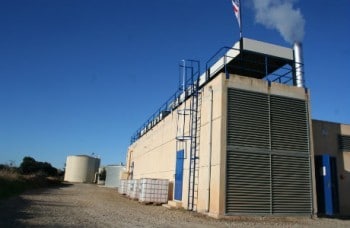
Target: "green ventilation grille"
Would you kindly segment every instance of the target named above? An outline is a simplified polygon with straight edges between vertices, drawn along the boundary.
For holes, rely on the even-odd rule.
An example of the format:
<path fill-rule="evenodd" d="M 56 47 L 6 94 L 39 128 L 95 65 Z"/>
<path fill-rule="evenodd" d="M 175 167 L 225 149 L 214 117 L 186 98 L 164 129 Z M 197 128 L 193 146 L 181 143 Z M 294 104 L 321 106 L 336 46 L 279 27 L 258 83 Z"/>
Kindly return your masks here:
<path fill-rule="evenodd" d="M 311 214 L 311 190 L 310 167 L 310 163 L 308 157 L 299 157 L 275 155 L 272 155 L 272 204 L 274 213 L 281 213 L 292 214 L 296 213 L 301 214 Z"/>
<path fill-rule="evenodd" d="M 296 99 L 276 96 L 270 96 L 271 104 L 271 141 L 273 150 L 286 150 L 301 153 L 308 153 L 309 149 L 308 138 L 308 126 L 307 111 L 305 101 Z"/>
<path fill-rule="evenodd" d="M 226 211 L 233 213 L 263 213 L 265 214 L 270 213 L 270 171 L 269 164 L 270 162 L 269 155 L 265 154 L 257 154 L 250 153 L 250 154 L 233 151 L 228 151 L 227 162 L 227 174 Z"/>
<path fill-rule="evenodd" d="M 240 90 L 230 90 L 228 94 L 228 117 L 228 125 L 227 138 L 228 146 L 243 147 L 264 148 L 269 149 L 269 121 L 268 98 L 266 94 L 242 91 Z"/>
<path fill-rule="evenodd" d="M 227 214 L 312 214 L 311 172 L 309 154 L 309 136 L 307 103 L 302 100 L 235 89 L 228 89 L 228 98 L 227 139 L 226 211 Z"/>

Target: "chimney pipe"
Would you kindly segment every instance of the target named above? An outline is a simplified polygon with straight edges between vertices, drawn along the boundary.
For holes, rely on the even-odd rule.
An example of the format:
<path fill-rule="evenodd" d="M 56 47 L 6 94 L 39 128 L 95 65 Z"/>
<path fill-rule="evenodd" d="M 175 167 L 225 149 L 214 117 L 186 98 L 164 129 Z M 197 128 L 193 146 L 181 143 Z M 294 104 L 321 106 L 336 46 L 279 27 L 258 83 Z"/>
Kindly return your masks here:
<path fill-rule="evenodd" d="M 304 87 L 304 67 L 303 58 L 302 47 L 302 43 L 298 42 L 295 42 L 293 46 L 294 54 L 294 58 L 295 70 L 294 77 L 293 82 L 294 80 L 294 85 L 298 87 Z"/>

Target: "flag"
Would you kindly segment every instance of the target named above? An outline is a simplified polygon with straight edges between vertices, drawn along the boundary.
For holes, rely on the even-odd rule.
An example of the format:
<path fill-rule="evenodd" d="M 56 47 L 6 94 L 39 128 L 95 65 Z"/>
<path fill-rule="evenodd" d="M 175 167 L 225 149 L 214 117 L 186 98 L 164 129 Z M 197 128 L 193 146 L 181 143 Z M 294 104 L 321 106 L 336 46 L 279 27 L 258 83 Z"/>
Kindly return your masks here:
<path fill-rule="evenodd" d="M 241 28 L 240 12 L 240 0 L 231 0 L 232 2 L 234 12 L 238 22 L 239 28 Z"/>

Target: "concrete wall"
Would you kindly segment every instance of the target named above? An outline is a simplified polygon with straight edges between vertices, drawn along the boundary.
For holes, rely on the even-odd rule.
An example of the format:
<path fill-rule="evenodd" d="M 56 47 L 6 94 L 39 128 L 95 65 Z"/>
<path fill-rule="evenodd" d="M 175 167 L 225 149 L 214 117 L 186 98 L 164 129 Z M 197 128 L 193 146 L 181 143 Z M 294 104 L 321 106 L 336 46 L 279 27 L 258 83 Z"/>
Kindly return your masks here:
<path fill-rule="evenodd" d="M 134 162 L 133 179 L 139 179 L 144 177 L 151 178 L 165 178 L 174 183 L 174 179 L 176 162 L 176 150 L 179 149 L 184 149 L 185 153 L 182 200 L 182 206 L 187 208 L 189 165 L 189 143 L 178 144 L 178 149 L 176 145 L 177 125 L 179 121 L 181 126 L 182 124 L 178 117 L 177 111 L 184 109 L 185 105 L 189 107 L 191 99 L 187 99 L 186 104 L 183 104 L 171 113 L 144 135 L 129 147 L 127 158 L 127 171 L 131 172 L 131 163 Z M 221 161 L 222 139 L 221 135 L 222 129 L 222 116 L 223 76 L 215 78 L 202 89 L 199 101 L 200 113 L 201 119 L 200 123 L 199 152 L 199 174 L 197 211 L 202 212 L 206 211 L 208 203 L 208 188 L 209 184 L 208 180 L 209 146 L 209 119 L 211 108 L 211 92 L 210 87 L 213 91 L 213 95 L 212 134 L 212 148 L 211 185 L 211 206 L 210 211 L 215 214 L 219 214 L 219 202 L 220 186 L 222 181 L 221 177 Z M 187 117 L 186 124 L 186 129 L 188 129 L 189 118 Z"/>
<path fill-rule="evenodd" d="M 199 174 L 197 211 L 203 213 L 207 213 L 211 216 L 216 217 L 224 216 L 225 212 L 226 139 L 227 95 L 227 88 L 231 87 L 273 94 L 302 99 L 308 101 L 309 99 L 307 94 L 303 88 L 292 87 L 280 84 L 273 83 L 270 87 L 266 81 L 234 75 L 230 75 L 230 79 L 226 79 L 226 75 L 222 73 L 217 76 L 201 89 L 200 108 L 200 113 L 201 119 L 200 123 L 199 152 Z M 176 162 L 176 135 L 178 119 L 177 110 L 184 109 L 184 104 L 175 110 L 129 147 L 127 157 L 127 171 L 130 172 L 132 162 L 134 163 L 133 178 L 137 179 L 145 177 L 152 178 L 165 178 L 174 183 L 174 178 Z M 182 207 L 186 208 L 187 204 L 189 153 L 189 145 L 181 145 L 185 150 L 183 185 Z M 209 164 L 211 160 L 211 171 L 209 179 Z M 185 102 L 188 108 L 190 99 Z M 210 135 L 210 127 L 213 131 Z"/>
<path fill-rule="evenodd" d="M 350 151 L 344 151 L 339 149 L 338 138 L 339 135 L 345 135 L 350 136 L 350 125 L 329 122 L 316 120 L 312 120 L 312 124 L 315 155 L 328 154 L 336 158 L 337 170 L 338 177 L 339 201 L 339 211 L 341 215 L 350 215 L 350 194 L 349 196 L 350 188 Z"/>

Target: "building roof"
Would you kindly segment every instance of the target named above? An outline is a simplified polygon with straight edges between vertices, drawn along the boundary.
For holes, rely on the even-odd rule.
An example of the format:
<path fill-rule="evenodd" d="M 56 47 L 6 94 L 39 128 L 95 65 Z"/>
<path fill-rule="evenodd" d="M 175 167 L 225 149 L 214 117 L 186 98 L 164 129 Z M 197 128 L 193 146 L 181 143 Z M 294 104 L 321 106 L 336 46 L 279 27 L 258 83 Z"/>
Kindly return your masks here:
<path fill-rule="evenodd" d="M 293 84 L 294 54 L 293 49 L 246 38 L 243 38 L 231 47 L 224 47 L 220 49 L 206 62 L 205 71 L 200 75 L 200 69 L 192 69 L 191 72 L 195 72 L 190 78 L 191 82 L 184 82 L 186 88 L 176 91 L 174 95 L 161 106 L 136 132 L 131 139 L 131 144 L 151 129 L 166 116 L 180 105 L 197 90 L 204 86 L 212 79 L 220 73 L 226 73 L 226 75 L 233 74 L 260 79 L 264 79 L 273 82 L 285 84 Z M 196 61 L 190 60 L 190 65 L 182 66 L 185 68 L 196 68 Z"/>

